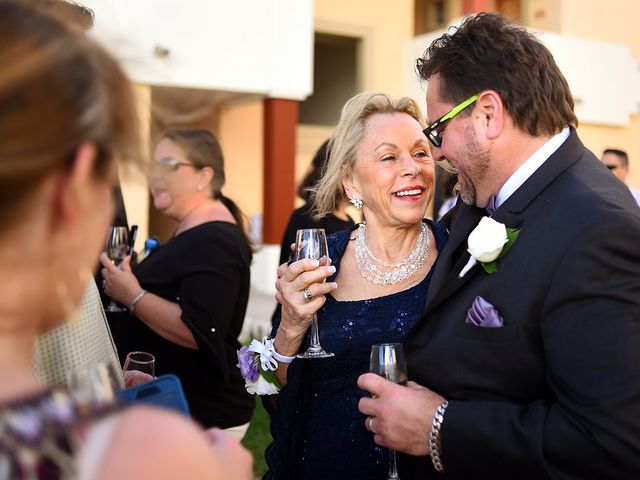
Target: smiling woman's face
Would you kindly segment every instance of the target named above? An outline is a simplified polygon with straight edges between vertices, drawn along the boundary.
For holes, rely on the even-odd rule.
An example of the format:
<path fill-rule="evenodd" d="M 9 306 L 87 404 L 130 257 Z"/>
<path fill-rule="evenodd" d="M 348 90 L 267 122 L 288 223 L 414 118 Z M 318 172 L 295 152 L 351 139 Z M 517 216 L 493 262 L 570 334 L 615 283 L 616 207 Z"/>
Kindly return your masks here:
<path fill-rule="evenodd" d="M 342 180 L 349 197 L 354 194 L 364 202 L 363 210 L 368 222 L 376 221 L 384 225 L 396 226 L 401 225 L 409 226 L 421 221 L 433 196 L 434 176 L 434 162 L 430 154 L 428 142 L 419 123 L 409 115 L 404 113 L 376 114 L 367 119 L 363 139 L 358 147 L 352 172 Z"/>

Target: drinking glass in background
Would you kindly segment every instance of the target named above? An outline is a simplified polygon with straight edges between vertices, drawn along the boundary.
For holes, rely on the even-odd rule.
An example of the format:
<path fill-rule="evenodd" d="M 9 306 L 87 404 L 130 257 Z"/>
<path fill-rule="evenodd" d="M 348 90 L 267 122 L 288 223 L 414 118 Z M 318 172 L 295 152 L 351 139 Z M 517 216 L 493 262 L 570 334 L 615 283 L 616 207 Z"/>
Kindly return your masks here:
<path fill-rule="evenodd" d="M 123 371 L 138 371 L 149 375 L 155 378 L 155 357 L 151 354 L 146 352 L 136 351 L 128 353 L 124 364 Z"/>
<path fill-rule="evenodd" d="M 323 258 L 329 260 L 326 236 L 324 229 L 299 229 L 296 233 L 295 260 L 299 260 L 307 258 L 319 260 Z M 311 332 L 311 338 L 310 345 L 305 353 L 297 355 L 298 358 L 323 358 L 332 357 L 334 354 L 324 350 L 320 344 L 317 317 L 315 312 L 312 317 Z"/>
<path fill-rule="evenodd" d="M 376 344 L 371 346 L 370 371 L 394 383 L 405 385 L 408 380 L 407 365 L 403 351 L 402 344 L 398 343 L 388 343 L 384 344 Z M 395 450 L 389 449 L 389 465 L 388 480 L 399 480 L 399 476 L 397 470 Z"/>
<path fill-rule="evenodd" d="M 113 262 L 115 266 L 119 267 L 125 258 L 129 253 L 128 228 L 123 226 L 116 226 L 110 228 L 106 244 L 106 254 Z M 106 311 L 111 312 L 123 312 L 127 310 L 119 305 L 112 299 L 106 307 Z"/>
<path fill-rule="evenodd" d="M 95 365 L 78 367 L 69 371 L 67 375 L 67 383 L 71 393 L 77 401 L 79 407 L 89 409 L 109 404 L 114 402 L 116 392 L 121 388 L 121 385 L 113 365 L 108 362 L 101 362 Z"/>

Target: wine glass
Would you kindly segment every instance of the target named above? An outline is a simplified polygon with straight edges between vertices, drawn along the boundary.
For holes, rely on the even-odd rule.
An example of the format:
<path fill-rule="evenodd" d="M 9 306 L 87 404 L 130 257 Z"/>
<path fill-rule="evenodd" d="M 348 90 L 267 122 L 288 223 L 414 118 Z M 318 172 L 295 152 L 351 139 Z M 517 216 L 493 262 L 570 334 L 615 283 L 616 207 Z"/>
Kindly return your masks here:
<path fill-rule="evenodd" d="M 123 369 L 125 371 L 139 371 L 147 374 L 153 377 L 155 376 L 155 357 L 150 353 L 139 351 L 134 351 L 127 354 Z"/>
<path fill-rule="evenodd" d="M 128 229 L 123 226 L 115 226 L 110 228 L 106 244 L 106 254 L 118 268 L 129 253 Z M 112 298 L 106 308 L 107 312 L 123 312 L 127 310 L 120 306 L 119 306 Z"/>
<path fill-rule="evenodd" d="M 398 343 L 372 344 L 370 362 L 370 372 L 374 373 L 383 377 L 390 381 L 398 384 L 405 385 L 408 380 L 407 365 L 402 348 L 402 344 Z M 396 462 L 396 454 L 395 450 L 389 449 L 389 465 L 388 480 L 399 480 Z"/>
<path fill-rule="evenodd" d="M 328 250 L 326 236 L 324 229 L 299 229 L 296 234 L 295 259 L 299 260 L 307 258 L 321 260 L 323 257 L 328 260 Z M 325 358 L 332 357 L 334 354 L 324 350 L 320 344 L 317 320 L 317 315 L 315 312 L 312 317 L 311 330 L 311 338 L 310 345 L 306 352 L 296 356 L 299 358 Z"/>

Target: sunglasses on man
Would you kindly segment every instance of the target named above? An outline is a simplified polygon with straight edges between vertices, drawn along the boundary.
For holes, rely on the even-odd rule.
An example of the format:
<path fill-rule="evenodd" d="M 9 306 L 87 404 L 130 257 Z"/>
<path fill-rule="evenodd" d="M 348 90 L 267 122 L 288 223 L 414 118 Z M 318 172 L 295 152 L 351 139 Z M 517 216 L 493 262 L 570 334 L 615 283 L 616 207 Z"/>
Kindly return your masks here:
<path fill-rule="evenodd" d="M 423 131 L 424 134 L 429 140 L 434 147 L 441 147 L 442 143 L 442 139 L 441 135 L 447 122 L 454 118 L 457 115 L 475 102 L 478 98 L 480 94 L 475 94 L 454 107 L 448 112 L 435 121 L 425 129 Z"/>

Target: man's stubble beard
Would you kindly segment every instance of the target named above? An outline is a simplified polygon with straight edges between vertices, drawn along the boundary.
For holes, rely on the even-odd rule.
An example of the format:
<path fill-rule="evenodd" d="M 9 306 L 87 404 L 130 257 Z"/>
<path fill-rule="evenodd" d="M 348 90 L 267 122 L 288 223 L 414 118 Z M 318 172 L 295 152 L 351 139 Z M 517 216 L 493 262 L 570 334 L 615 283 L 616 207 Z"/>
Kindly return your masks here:
<path fill-rule="evenodd" d="M 458 176 L 463 179 L 464 184 L 459 184 L 459 197 L 465 204 L 473 206 L 477 204 L 477 190 L 476 185 L 482 182 L 487 178 L 490 165 L 490 155 L 488 149 L 482 149 L 478 142 L 472 124 L 467 124 L 465 131 L 465 144 L 461 150 L 459 155 L 465 160 L 459 164 L 458 171 Z"/>

